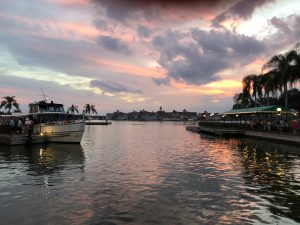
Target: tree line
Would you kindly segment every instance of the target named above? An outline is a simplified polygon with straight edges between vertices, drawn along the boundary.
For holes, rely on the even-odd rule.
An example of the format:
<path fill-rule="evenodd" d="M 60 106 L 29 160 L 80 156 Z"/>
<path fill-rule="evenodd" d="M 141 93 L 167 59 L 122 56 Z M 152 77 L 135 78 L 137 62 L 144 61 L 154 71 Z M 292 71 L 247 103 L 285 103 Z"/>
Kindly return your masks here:
<path fill-rule="evenodd" d="M 3 108 L 7 111 L 7 114 L 11 114 L 11 110 L 14 108 L 15 108 L 14 112 L 21 112 L 20 107 L 19 109 L 19 104 L 17 101 L 15 96 L 7 96 L 3 97 L 0 105 L 0 109 Z M 85 115 L 97 114 L 97 112 L 94 105 L 89 104 L 85 104 L 85 105 L 83 108 L 83 109 L 82 113 Z M 71 114 L 79 113 L 78 106 L 72 105 L 68 108 L 67 113 L 73 113 Z"/>
<path fill-rule="evenodd" d="M 253 74 L 247 75 L 242 79 L 243 87 L 242 92 L 235 94 L 233 99 L 234 101 L 233 109 L 254 107 L 261 106 L 267 106 L 275 104 L 283 105 L 286 110 L 295 103 L 289 104 L 289 98 L 291 98 L 291 95 L 297 95 L 300 97 L 299 91 L 293 87 L 300 81 L 300 42 L 294 48 L 282 54 L 279 54 L 274 56 L 262 66 L 261 74 Z"/>

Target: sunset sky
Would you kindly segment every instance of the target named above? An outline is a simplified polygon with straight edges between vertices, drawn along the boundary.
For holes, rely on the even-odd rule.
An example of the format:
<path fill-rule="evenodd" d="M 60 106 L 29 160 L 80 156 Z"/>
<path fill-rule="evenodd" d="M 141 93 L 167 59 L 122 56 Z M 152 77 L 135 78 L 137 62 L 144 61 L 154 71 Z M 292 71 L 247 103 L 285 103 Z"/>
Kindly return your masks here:
<path fill-rule="evenodd" d="M 143 1 L 139 0 L 0 0 L 0 96 L 15 95 L 23 111 L 27 111 L 28 103 L 42 99 L 41 87 L 53 102 L 63 103 L 67 107 L 72 104 L 78 105 L 80 110 L 85 103 L 94 104 L 100 114 L 117 110 L 126 112 L 144 109 L 150 111 L 157 111 L 161 105 L 165 110 L 177 110 L 222 112 L 231 108 L 233 103 L 232 96 L 241 90 L 241 78 L 247 74 L 260 73 L 262 64 L 273 55 L 292 48 L 300 39 L 300 0 L 294 0 L 184 0 L 180 1 L 162 0 Z"/>

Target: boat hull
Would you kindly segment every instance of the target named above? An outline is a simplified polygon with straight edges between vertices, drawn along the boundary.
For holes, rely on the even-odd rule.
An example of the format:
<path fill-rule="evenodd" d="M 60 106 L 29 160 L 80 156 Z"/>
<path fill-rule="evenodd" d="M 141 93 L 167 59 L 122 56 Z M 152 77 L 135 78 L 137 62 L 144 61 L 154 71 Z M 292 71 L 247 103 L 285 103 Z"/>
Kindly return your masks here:
<path fill-rule="evenodd" d="M 35 133 L 40 133 L 40 135 L 45 136 L 45 140 L 49 143 L 53 142 L 58 143 L 80 143 L 81 140 L 85 129 L 85 122 L 73 122 L 75 123 L 59 124 L 39 124 L 34 126 L 34 130 L 32 131 Z"/>

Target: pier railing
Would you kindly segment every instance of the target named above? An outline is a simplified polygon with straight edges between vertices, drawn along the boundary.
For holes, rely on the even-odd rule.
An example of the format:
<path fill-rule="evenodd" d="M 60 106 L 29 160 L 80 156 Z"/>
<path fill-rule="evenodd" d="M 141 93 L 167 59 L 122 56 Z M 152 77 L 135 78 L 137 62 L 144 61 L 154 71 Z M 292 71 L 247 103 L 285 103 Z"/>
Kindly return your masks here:
<path fill-rule="evenodd" d="M 212 128 L 217 128 L 234 129 L 240 129 L 245 130 L 250 129 L 250 128 L 249 124 L 243 124 L 231 123 L 227 123 L 216 121 L 199 121 L 199 125 L 202 126 L 204 126 Z"/>
<path fill-rule="evenodd" d="M 0 125 L 0 135 L 6 136 L 11 135 L 14 133 L 14 129 L 9 125 L 2 125 L 4 124 Z"/>
<path fill-rule="evenodd" d="M 241 123 L 226 121 L 199 121 L 199 126 L 203 126 L 211 128 L 228 129 L 236 129 L 248 131 L 256 131 L 267 132 L 276 133 L 280 132 L 284 133 L 289 134 L 293 132 L 292 128 L 290 126 L 286 127 L 283 126 L 273 125 L 260 124 L 252 125 L 248 123 Z"/>

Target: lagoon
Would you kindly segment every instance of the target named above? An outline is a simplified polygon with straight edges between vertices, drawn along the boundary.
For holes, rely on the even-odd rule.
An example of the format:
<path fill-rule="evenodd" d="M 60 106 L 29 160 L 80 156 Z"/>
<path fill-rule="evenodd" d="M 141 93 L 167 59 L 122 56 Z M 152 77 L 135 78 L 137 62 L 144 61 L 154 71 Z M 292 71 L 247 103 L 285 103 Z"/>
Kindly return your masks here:
<path fill-rule="evenodd" d="M 87 126 L 81 145 L 55 144 L 36 146 L 0 146 L 0 220 L 6 224 L 142 224 L 280 224 L 300 224 L 300 148 L 250 139 L 227 139 L 185 131 L 185 124 L 181 122 L 113 122 L 112 126 Z"/>

